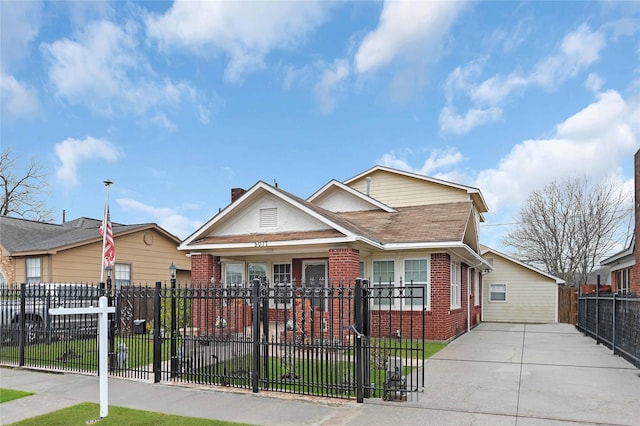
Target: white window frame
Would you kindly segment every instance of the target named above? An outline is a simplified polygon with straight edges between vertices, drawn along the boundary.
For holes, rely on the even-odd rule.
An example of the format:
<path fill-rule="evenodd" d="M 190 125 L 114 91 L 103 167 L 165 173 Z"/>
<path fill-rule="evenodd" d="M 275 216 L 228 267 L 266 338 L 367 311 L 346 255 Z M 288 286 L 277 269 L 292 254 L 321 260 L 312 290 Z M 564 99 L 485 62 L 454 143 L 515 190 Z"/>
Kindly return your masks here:
<path fill-rule="evenodd" d="M 242 287 L 245 282 L 245 268 L 244 262 L 224 262 L 224 286 L 227 288 L 231 288 Z M 237 278 L 238 271 L 240 274 L 240 282 L 235 282 L 238 280 L 234 279 L 230 280 L 229 277 L 229 273 L 234 274 L 233 277 Z M 232 271 L 232 269 L 236 269 L 236 271 Z M 230 281 L 234 282 L 230 285 Z"/>
<path fill-rule="evenodd" d="M 614 272 L 617 274 L 617 287 L 618 293 L 624 294 L 625 293 L 629 293 L 630 289 L 631 268 L 624 268 Z"/>
<path fill-rule="evenodd" d="M 29 257 L 25 259 L 25 280 L 27 284 L 38 283 L 42 282 L 42 275 L 41 277 L 42 269 L 42 261 L 40 257 Z"/>
<path fill-rule="evenodd" d="M 393 290 L 396 285 L 396 259 L 376 259 L 372 261 L 371 286 L 374 288 L 388 288 L 391 296 L 393 295 Z M 393 279 L 390 283 L 388 279 L 382 281 L 375 276 L 375 263 L 391 262 L 393 266 Z M 374 292 L 374 298 L 372 301 L 372 305 L 374 309 L 384 309 L 393 308 L 396 300 L 392 297 L 390 297 L 387 303 L 383 301 L 387 298 L 377 296 L 377 292 Z"/>
<path fill-rule="evenodd" d="M 426 281 L 413 281 L 413 286 L 422 286 L 423 288 L 425 302 L 424 306 L 427 310 L 431 310 L 431 299 L 430 294 L 431 290 L 430 275 L 431 271 L 430 262 L 430 257 L 405 258 L 403 261 L 404 286 L 412 286 L 411 278 L 408 278 L 407 267 L 407 262 L 418 261 L 426 261 Z M 409 307 L 415 310 L 423 310 L 423 304 L 416 304 L 415 298 L 413 301 L 409 296 L 404 299 L 404 306 Z"/>
<path fill-rule="evenodd" d="M 489 284 L 489 301 L 492 302 L 502 303 L 507 302 L 507 284 L 505 283 L 493 283 Z M 494 299 L 493 297 L 494 293 L 497 294 L 504 294 L 504 299 Z M 496 287 L 498 287 L 501 286 L 504 288 L 504 291 L 499 291 L 493 289 Z"/>
<path fill-rule="evenodd" d="M 271 306 L 280 307 L 291 306 L 292 299 L 286 295 L 289 293 L 286 289 L 292 288 L 292 262 L 273 262 L 271 266 L 272 287 L 274 288 L 274 299 L 270 302 Z M 288 267 L 286 271 L 282 272 L 276 272 L 276 267 L 280 267 L 283 266 Z M 279 295 L 279 288 L 281 292 L 284 289 L 285 298 Z M 282 283 L 281 281 L 281 277 L 288 275 Z"/>
<path fill-rule="evenodd" d="M 450 263 L 450 309 L 461 309 L 461 264 L 452 260 Z"/>
<path fill-rule="evenodd" d="M 476 271 L 475 275 L 474 286 L 474 306 L 476 306 L 480 305 L 480 285 L 481 273 L 480 271 Z"/>
<path fill-rule="evenodd" d="M 131 286 L 132 268 L 131 264 L 125 263 L 115 263 L 114 268 L 114 278 L 117 292 L 124 286 Z"/>
<path fill-rule="evenodd" d="M 248 270 L 247 274 L 248 274 L 247 286 L 250 287 L 253 285 L 253 279 L 258 278 L 265 277 L 267 280 L 269 276 L 269 271 L 267 263 L 262 262 L 253 262 L 248 264 Z M 252 270 L 255 267 L 261 267 L 264 273 L 262 275 L 256 276 Z"/>

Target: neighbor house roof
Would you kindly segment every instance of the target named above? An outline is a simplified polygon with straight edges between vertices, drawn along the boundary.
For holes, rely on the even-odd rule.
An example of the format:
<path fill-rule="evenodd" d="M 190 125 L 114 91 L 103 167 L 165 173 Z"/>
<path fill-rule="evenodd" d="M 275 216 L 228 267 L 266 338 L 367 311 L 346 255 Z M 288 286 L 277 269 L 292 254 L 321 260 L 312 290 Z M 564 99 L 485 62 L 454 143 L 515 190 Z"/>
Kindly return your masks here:
<path fill-rule="evenodd" d="M 500 252 L 487 246 L 481 245 L 481 253 L 483 257 L 488 253 L 499 256 L 520 266 L 528 269 L 541 275 L 553 280 L 558 284 L 564 284 L 565 280 L 543 271 L 518 260 L 506 254 Z"/>
<path fill-rule="evenodd" d="M 98 231 L 101 224 L 100 220 L 83 217 L 60 224 L 54 224 L 4 216 L 0 216 L 0 245 L 12 255 L 25 255 L 47 253 L 54 253 L 60 250 L 99 241 L 102 239 Z M 179 239 L 153 223 L 126 225 L 112 223 L 113 232 L 115 237 L 133 232 L 154 228 L 179 243 Z"/>

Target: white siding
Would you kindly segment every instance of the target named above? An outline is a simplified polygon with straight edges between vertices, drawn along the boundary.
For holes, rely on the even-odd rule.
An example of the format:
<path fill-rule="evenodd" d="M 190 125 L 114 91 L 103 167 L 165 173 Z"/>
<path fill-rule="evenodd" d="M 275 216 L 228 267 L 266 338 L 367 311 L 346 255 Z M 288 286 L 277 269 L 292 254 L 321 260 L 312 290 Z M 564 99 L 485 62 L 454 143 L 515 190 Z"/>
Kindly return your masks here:
<path fill-rule="evenodd" d="M 297 208 L 277 197 L 270 194 L 265 194 L 253 202 L 243 207 L 241 211 L 217 225 L 214 234 L 209 234 L 212 236 L 243 235 L 253 233 L 268 233 L 302 231 L 308 231 L 330 229 L 327 225 L 316 219 L 310 215 L 305 215 Z M 277 225 L 263 228 L 260 227 L 260 209 L 277 209 Z"/>
<path fill-rule="evenodd" d="M 368 175 L 371 177 L 370 186 L 370 196 L 392 207 L 400 207 L 433 204 L 449 202 L 469 201 L 470 197 L 466 190 L 456 188 L 402 175 L 382 171 L 378 171 Z M 366 193 L 366 183 L 365 176 L 349 184 L 353 188 L 363 193 Z"/>
<path fill-rule="evenodd" d="M 347 191 L 341 189 L 339 190 L 334 190 L 322 195 L 319 199 L 314 200 L 314 204 L 318 205 L 327 210 L 335 212 L 342 212 L 365 211 L 378 209 L 379 208 L 369 202 L 347 192 Z"/>
<path fill-rule="evenodd" d="M 483 277 L 482 291 L 483 295 L 483 321 L 498 322 L 542 323 L 557 322 L 557 285 L 555 281 L 538 273 L 493 253 L 489 252 L 484 257 L 493 259 L 493 271 Z M 490 290 L 491 284 L 507 284 L 506 302 L 490 301 Z"/>

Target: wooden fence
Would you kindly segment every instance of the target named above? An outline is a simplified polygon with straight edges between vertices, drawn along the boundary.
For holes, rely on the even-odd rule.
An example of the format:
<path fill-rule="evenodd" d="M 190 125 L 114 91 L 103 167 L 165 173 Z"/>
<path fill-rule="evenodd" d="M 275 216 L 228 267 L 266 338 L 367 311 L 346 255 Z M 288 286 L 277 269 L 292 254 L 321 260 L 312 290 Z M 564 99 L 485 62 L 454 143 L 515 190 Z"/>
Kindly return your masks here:
<path fill-rule="evenodd" d="M 558 286 L 558 322 L 576 325 L 578 318 L 577 308 L 578 296 L 578 288 L 571 286 Z"/>

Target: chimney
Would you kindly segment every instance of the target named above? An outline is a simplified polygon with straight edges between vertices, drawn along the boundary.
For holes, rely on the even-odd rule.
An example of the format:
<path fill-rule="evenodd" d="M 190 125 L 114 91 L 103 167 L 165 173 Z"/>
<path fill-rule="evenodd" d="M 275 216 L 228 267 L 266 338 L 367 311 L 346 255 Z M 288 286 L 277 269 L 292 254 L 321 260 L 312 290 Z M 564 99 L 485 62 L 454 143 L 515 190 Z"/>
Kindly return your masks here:
<path fill-rule="evenodd" d="M 232 188 L 231 191 L 231 203 L 235 202 L 238 199 L 247 192 L 245 189 L 241 188 Z"/>

